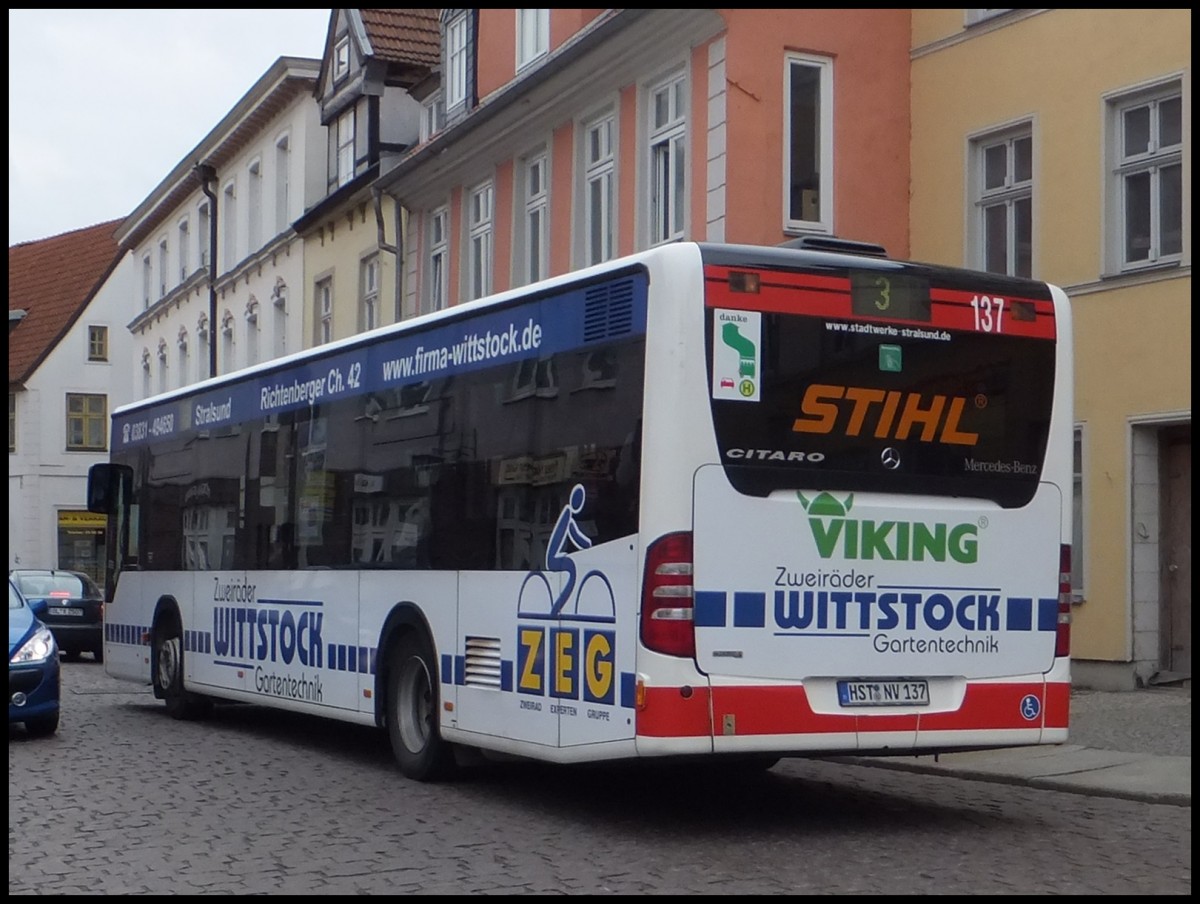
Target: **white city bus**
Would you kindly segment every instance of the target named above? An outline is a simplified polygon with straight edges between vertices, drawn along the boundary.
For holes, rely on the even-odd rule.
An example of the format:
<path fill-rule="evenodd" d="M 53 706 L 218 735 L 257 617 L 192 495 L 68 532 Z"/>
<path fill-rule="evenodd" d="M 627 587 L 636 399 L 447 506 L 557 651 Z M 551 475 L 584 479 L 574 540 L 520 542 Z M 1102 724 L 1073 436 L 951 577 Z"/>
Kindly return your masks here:
<path fill-rule="evenodd" d="M 401 772 L 421 781 L 446 776 L 466 753 L 493 752 L 561 763 L 653 757 L 715 757 L 762 766 L 791 755 L 919 753 L 1065 742 L 1069 707 L 1068 623 L 1072 429 L 1071 321 L 1065 293 L 1044 283 L 888 259 L 877 246 L 831 241 L 776 247 L 675 243 L 323 346 L 127 406 L 113 413 L 111 462 L 92 469 L 88 507 L 110 515 L 104 664 L 111 675 L 149 684 L 177 718 L 203 715 L 215 700 L 273 706 L 387 729 Z"/>

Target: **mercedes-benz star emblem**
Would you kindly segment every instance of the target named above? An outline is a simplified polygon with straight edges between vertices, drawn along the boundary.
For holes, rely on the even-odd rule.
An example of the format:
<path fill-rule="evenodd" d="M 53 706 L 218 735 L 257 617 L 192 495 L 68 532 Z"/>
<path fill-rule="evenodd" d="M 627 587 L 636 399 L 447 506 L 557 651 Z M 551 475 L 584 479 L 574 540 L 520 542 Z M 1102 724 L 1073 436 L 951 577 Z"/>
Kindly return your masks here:
<path fill-rule="evenodd" d="M 890 470 L 894 470 L 898 468 L 900 464 L 900 456 L 898 451 L 892 447 L 887 447 L 881 454 L 881 461 L 884 467 Z"/>

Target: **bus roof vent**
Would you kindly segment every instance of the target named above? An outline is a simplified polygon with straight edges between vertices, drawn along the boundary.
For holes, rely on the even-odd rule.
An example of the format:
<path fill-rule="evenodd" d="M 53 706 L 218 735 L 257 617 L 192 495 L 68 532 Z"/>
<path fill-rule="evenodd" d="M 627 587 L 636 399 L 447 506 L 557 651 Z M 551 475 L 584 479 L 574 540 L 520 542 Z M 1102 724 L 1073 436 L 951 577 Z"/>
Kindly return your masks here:
<path fill-rule="evenodd" d="M 634 285 L 632 279 L 624 279 L 619 281 L 592 287 L 585 292 L 584 330 L 584 342 L 602 341 L 629 333 L 633 327 L 633 309 Z"/>
<path fill-rule="evenodd" d="M 881 245 L 829 236 L 808 235 L 784 242 L 778 247 L 806 250 L 884 258 L 888 257 L 886 249 Z"/>

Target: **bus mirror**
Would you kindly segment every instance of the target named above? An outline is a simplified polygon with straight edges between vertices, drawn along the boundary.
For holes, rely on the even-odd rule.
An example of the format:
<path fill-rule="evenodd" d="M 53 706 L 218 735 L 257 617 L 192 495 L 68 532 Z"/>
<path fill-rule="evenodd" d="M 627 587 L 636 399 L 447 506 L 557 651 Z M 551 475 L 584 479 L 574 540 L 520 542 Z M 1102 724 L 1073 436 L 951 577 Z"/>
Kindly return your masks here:
<path fill-rule="evenodd" d="M 129 467 L 107 463 L 99 463 L 91 466 L 89 470 L 87 489 L 87 507 L 89 512 L 105 514 L 114 514 L 122 495 L 122 484 L 127 492 L 132 482 L 132 471 Z"/>

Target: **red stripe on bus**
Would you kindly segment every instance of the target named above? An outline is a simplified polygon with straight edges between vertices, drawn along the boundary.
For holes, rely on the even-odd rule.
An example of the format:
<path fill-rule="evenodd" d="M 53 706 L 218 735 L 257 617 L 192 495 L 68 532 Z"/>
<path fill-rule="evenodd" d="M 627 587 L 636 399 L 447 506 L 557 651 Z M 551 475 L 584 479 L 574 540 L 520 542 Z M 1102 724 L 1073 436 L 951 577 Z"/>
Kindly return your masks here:
<path fill-rule="evenodd" d="M 684 696 L 681 687 L 645 687 L 644 692 L 644 706 L 638 709 L 636 715 L 636 730 L 638 735 L 649 737 L 707 737 L 712 735 L 708 690 L 704 688 L 692 688 L 689 696 Z"/>
<path fill-rule="evenodd" d="M 815 713 L 810 706 L 803 686 L 757 686 L 717 687 L 712 689 L 712 711 L 717 724 L 722 725 L 726 716 L 733 716 L 736 735 L 795 735 L 856 732 L 864 734 L 905 731 L 1001 730 L 1037 727 L 1064 728 L 1068 725 L 1070 684 L 1033 682 L 1013 684 L 968 684 L 962 706 L 953 712 L 900 714 L 857 710 L 841 714 Z M 649 737 L 701 737 L 710 733 L 706 692 L 698 688 L 686 699 L 677 688 L 646 688 L 646 706 L 638 712 L 637 733 Z M 1031 695 L 1039 699 L 1040 717 L 1029 721 L 1023 714 L 1022 700 Z"/>

